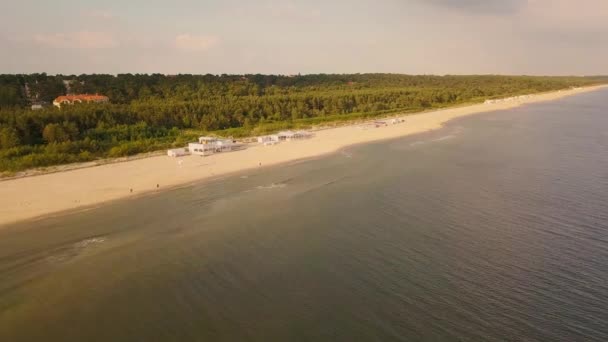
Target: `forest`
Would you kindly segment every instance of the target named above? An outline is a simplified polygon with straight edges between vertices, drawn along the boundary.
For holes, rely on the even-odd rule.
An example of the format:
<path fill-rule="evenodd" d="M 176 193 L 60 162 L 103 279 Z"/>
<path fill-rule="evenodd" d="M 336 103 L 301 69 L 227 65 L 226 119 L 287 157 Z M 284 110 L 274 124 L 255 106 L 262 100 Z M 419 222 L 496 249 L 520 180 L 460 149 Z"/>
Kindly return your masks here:
<path fill-rule="evenodd" d="M 368 118 L 396 113 L 412 113 L 455 105 L 480 102 L 489 99 L 605 83 L 608 79 L 604 77 L 470 76 L 418 76 L 391 74 L 290 75 L 163 75 L 159 74 L 71 75 L 30 74 L 26 75 L 0 75 L 0 172 L 7 174 L 26 169 L 112 157 L 125 156 L 183 145 L 202 134 L 239 137 L 253 136 L 287 128 L 307 128 L 317 125 Z M 50 106 L 32 111 L 31 104 L 50 104 L 56 96 L 68 94 L 101 94 L 110 97 L 110 103 L 65 105 L 61 109 Z"/>

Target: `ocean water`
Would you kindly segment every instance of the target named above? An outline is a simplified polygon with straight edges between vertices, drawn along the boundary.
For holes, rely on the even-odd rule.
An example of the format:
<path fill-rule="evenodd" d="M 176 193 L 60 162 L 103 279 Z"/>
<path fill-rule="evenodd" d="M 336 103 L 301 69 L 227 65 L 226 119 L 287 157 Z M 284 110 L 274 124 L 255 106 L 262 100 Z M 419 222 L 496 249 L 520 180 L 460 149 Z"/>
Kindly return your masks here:
<path fill-rule="evenodd" d="M 136 199 L 126 200 L 83 212 L 16 225 L 0 231 L 0 341 L 546 341 L 608 341 L 608 91 L 603 90 L 560 100 L 460 119 L 435 132 L 349 148 L 329 157 L 246 173 Z"/>

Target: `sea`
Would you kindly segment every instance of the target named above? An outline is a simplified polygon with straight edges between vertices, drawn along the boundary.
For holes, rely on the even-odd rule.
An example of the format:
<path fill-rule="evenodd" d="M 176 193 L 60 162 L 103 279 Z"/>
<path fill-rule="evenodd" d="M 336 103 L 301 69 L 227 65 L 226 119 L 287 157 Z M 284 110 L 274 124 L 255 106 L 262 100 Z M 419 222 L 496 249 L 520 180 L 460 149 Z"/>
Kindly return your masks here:
<path fill-rule="evenodd" d="M 526 341 L 608 341 L 608 90 L 600 90 L 561 99 L 458 119 L 433 132 L 350 147 L 326 157 L 245 172 L 137 198 L 118 201 L 89 210 L 20 223 L 0 230 L 0 341 Z"/>

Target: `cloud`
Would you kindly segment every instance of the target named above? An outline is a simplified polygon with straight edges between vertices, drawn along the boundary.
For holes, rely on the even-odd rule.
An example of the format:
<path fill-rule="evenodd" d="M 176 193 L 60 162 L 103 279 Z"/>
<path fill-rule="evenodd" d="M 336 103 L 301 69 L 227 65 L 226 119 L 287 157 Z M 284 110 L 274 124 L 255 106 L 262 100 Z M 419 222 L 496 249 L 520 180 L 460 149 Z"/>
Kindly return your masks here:
<path fill-rule="evenodd" d="M 33 37 L 33 41 L 38 44 L 43 46 L 57 48 L 86 49 L 105 49 L 118 47 L 119 43 L 112 34 L 104 32 L 78 31 L 79 32 L 44 34 L 38 34 Z"/>
<path fill-rule="evenodd" d="M 424 0 L 424 3 L 432 4 L 433 5 L 472 14 L 508 15 L 518 12 L 525 7 L 528 1 L 526 0 Z"/>
<path fill-rule="evenodd" d="M 214 46 L 219 42 L 219 38 L 215 36 L 209 35 L 199 35 L 185 34 L 181 34 L 175 37 L 175 47 L 181 50 L 192 51 L 204 51 L 208 50 Z"/>

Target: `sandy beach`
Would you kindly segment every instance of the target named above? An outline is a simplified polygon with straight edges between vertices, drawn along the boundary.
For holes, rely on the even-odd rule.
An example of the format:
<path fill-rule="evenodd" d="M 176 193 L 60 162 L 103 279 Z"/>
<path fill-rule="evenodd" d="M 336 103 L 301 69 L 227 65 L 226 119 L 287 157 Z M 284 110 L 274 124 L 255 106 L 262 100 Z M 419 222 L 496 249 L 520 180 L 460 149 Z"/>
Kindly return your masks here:
<path fill-rule="evenodd" d="M 334 152 L 351 145 L 405 136 L 441 128 L 447 121 L 472 114 L 488 112 L 513 108 L 525 104 L 555 100 L 563 97 L 596 90 L 604 86 L 596 86 L 527 96 L 522 98 L 505 101 L 439 110 L 404 116 L 404 122 L 384 127 L 364 129 L 359 125 L 353 125 L 319 131 L 315 132 L 315 137 L 308 140 L 286 142 L 271 146 L 252 146 L 245 150 L 230 153 L 218 154 L 208 157 L 191 156 L 176 158 L 171 158 L 164 155 L 130 161 L 22 178 L 0 181 L 0 226 L 5 226 L 11 223 L 75 209 L 93 206 L 110 201 L 144 194 L 248 169 L 270 166 L 305 158 L 310 158 Z"/>

